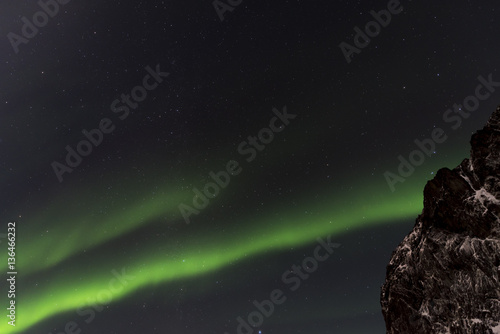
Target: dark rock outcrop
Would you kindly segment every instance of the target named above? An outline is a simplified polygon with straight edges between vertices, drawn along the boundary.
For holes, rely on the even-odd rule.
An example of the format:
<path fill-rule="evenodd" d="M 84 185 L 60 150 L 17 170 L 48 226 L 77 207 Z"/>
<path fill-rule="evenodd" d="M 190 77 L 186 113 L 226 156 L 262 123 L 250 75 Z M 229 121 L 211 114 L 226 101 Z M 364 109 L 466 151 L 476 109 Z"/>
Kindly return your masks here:
<path fill-rule="evenodd" d="M 381 305 L 388 333 L 412 334 L 416 333 L 487 334 L 500 334 L 500 147 L 500 106 L 482 130 L 473 135 L 471 141 L 471 159 L 466 159 L 455 169 L 441 169 L 424 188 L 424 208 L 412 231 L 394 251 L 387 269 L 386 279 L 381 292 Z"/>

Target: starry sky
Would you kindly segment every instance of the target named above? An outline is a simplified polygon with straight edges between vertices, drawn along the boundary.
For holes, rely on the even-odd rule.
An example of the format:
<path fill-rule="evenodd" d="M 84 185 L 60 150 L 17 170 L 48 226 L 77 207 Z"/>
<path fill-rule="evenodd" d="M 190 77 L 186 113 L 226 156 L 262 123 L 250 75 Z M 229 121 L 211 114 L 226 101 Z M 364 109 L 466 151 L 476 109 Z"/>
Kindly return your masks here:
<path fill-rule="evenodd" d="M 278 334 L 385 333 L 378 297 L 391 253 L 410 230 L 422 208 L 423 188 L 440 167 L 453 168 L 469 155 L 471 133 L 481 128 L 500 101 L 497 31 L 498 1 L 333 1 L 106 1 L 20 1 L 0 3 L 2 37 L 0 51 L 0 267 L 7 278 L 7 223 L 16 221 L 16 327 L 7 324 L 8 286 L 2 279 L 0 333 L 79 333 Z M 397 167 L 418 148 L 415 141 L 426 142 L 440 128 L 448 139 L 429 149 L 415 168 L 403 177 Z M 483 99 L 455 128 L 443 116 L 449 108 L 458 116 L 467 97 L 474 96 L 480 83 Z M 376 15 L 385 22 L 365 40 L 366 26 Z M 388 185 L 387 171 L 405 181 Z M 314 261 L 319 253 L 325 261 Z"/>

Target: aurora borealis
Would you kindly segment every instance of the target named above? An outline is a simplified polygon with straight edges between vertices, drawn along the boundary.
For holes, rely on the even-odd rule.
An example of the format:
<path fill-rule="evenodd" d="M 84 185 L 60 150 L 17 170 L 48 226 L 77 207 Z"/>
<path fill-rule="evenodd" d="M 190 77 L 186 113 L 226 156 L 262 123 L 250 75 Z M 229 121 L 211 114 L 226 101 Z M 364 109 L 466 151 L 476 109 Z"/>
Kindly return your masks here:
<path fill-rule="evenodd" d="M 17 53 L 6 36 L 10 31 L 22 35 L 22 24 L 43 8 L 37 3 L 27 0 L 0 4 L 1 25 L 5 36 L 0 53 L 0 180 L 2 187 L 0 223 L 0 268 L 7 277 L 7 222 L 16 221 L 16 327 L 7 324 L 7 284 L 0 284 L 0 302 L 3 310 L 0 333 L 56 334 L 111 333 L 238 334 L 238 317 L 245 320 L 256 309 L 254 301 L 269 299 L 272 291 L 282 290 L 286 298 L 252 333 L 259 334 L 384 333 L 384 326 L 378 299 L 390 254 L 412 226 L 422 207 L 423 187 L 440 167 L 454 167 L 468 156 L 470 133 L 481 127 L 499 102 L 496 92 L 462 122 L 421 166 L 392 192 L 385 181 L 384 172 L 397 170 L 399 155 L 407 156 L 415 148 L 414 139 L 423 140 L 437 127 L 444 127 L 443 112 L 475 90 L 478 75 L 497 79 L 494 1 L 477 6 L 466 1 L 444 4 L 401 2 L 402 12 L 348 64 L 338 45 L 344 41 L 352 42 L 356 29 L 373 18 L 369 11 L 387 9 L 387 2 L 266 1 L 240 2 L 220 18 L 211 1 L 179 3 L 164 1 L 137 2 L 115 1 L 59 2 L 59 9 L 28 43 L 19 43 Z M 98 128 L 102 119 L 109 119 L 115 126 L 70 173 L 64 173 L 61 183 L 53 168 L 53 161 L 64 163 L 68 146 L 76 149 L 88 130 Z M 202 190 L 216 172 L 227 170 L 229 161 L 236 161 L 241 169 L 187 224 L 178 206 L 192 204 L 197 189 Z M 328 239 L 340 245 L 292 292 L 282 279 L 282 274 L 314 253 L 318 238 Z M 157 66 L 169 76 L 142 98 L 145 68 Z M 296 117 L 283 124 L 276 117 L 284 108 Z M 110 107 L 118 99 L 128 111 L 127 117 Z"/>
<path fill-rule="evenodd" d="M 102 265 L 92 269 L 96 274 L 89 277 L 86 273 L 88 268 L 71 268 L 75 266 L 67 263 L 61 267 L 71 267 L 70 271 L 28 292 L 30 303 L 22 310 L 31 315 L 30 320 L 34 323 L 59 312 L 70 311 L 86 305 L 88 296 L 97 296 L 100 290 L 105 289 L 110 277 L 107 263 L 113 263 L 115 268 L 129 267 L 127 273 L 135 277 L 120 293 L 113 296 L 113 300 L 117 300 L 126 295 L 146 286 L 167 283 L 171 281 L 199 275 L 236 263 L 247 257 L 256 257 L 265 252 L 277 251 L 310 242 L 319 235 L 343 233 L 347 228 L 355 230 L 364 226 L 411 217 L 420 209 L 418 196 L 413 199 L 399 197 L 400 201 L 378 203 L 374 202 L 374 208 L 356 213 L 336 214 L 340 208 L 334 208 L 329 212 L 321 212 L 311 218 L 305 217 L 296 219 L 297 213 L 290 213 L 281 218 L 286 224 L 273 224 L 273 217 L 254 218 L 256 222 L 243 222 L 252 229 L 240 229 L 224 232 L 232 236 L 229 241 L 218 235 L 205 235 L 204 239 L 213 240 L 209 242 L 195 242 L 188 236 L 185 240 L 177 238 L 176 242 L 183 245 L 174 251 L 177 255 L 171 260 L 168 252 L 158 251 L 160 242 L 155 240 L 152 246 L 147 246 L 136 252 L 137 258 L 133 261 L 116 259 L 114 253 L 108 254 L 109 258 L 99 258 Z M 47 265 L 40 264 L 41 268 L 30 266 L 36 271 L 47 269 L 53 265 L 51 254 L 56 252 L 57 260 L 62 262 L 83 250 L 75 239 L 71 244 L 65 236 L 80 232 L 81 226 L 63 231 L 53 230 L 48 232 L 57 235 L 66 242 L 62 245 L 35 245 L 40 252 L 48 255 Z M 75 285 L 71 283 L 73 277 L 85 277 L 85 282 Z M 29 263 L 30 256 L 19 253 L 21 263 Z M 398 212 L 397 207 L 406 208 L 409 210 Z M 202 255 L 195 249 L 207 249 Z M 9 325 L 1 328 L 9 333 Z M 306 232 L 303 228 L 303 224 L 309 224 Z M 151 208 L 145 207 L 146 212 L 150 212 Z M 149 257 L 148 264 L 143 259 Z M 392 211 L 394 216 L 386 215 Z M 315 209 L 313 204 L 307 207 Z M 22 227 L 18 233 L 23 233 Z M 221 249 L 227 250 L 221 254 Z M 26 323 L 28 327 L 33 323 Z M 100 241 L 97 237 L 96 244 Z"/>

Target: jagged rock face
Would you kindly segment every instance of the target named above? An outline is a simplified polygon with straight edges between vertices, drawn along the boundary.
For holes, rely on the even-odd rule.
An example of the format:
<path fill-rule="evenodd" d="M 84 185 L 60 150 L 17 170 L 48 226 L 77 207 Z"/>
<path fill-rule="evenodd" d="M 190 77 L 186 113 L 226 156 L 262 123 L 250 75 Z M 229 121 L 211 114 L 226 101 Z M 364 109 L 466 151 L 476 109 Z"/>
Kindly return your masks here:
<path fill-rule="evenodd" d="M 393 253 L 387 269 L 386 279 L 381 292 L 381 303 L 388 333 L 405 333 L 500 334 L 500 148 L 500 106 L 492 116 L 483 130 L 478 131 L 471 139 L 471 157 L 452 170 L 442 168 L 424 188 L 424 208 L 422 214 L 418 217 L 414 228 Z"/>

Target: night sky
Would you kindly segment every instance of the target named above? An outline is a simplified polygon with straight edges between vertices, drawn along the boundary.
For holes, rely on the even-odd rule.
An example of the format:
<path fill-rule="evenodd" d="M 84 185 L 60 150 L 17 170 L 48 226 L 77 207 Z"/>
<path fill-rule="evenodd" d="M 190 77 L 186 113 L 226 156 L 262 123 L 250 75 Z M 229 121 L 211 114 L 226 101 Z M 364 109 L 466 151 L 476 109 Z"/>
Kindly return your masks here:
<path fill-rule="evenodd" d="M 411 229 L 422 208 L 423 186 L 442 167 L 453 168 L 469 155 L 469 136 L 484 124 L 500 101 L 498 1 L 247 1 L 117 1 L 0 1 L 2 39 L 0 43 L 0 263 L 3 278 L 7 276 L 7 223 L 16 221 L 16 327 L 9 325 L 6 279 L 0 284 L 0 333 L 67 334 L 91 333 L 266 334 L 358 334 L 386 332 L 378 298 L 391 252 Z M 436 131 L 447 138 L 438 144 L 430 139 Z M 398 168 L 402 161 L 414 161 L 416 166 Z"/>

